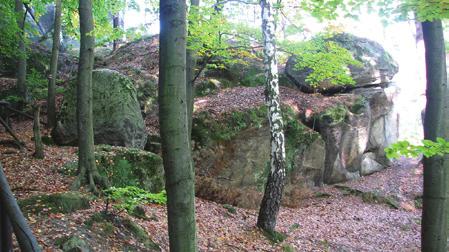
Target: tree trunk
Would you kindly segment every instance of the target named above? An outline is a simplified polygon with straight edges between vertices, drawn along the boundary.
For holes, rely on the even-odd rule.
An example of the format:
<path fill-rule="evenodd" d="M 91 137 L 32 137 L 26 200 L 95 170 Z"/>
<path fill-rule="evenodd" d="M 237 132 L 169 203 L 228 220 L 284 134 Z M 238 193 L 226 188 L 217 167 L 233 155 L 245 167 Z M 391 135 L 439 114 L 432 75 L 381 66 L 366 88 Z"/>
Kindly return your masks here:
<path fill-rule="evenodd" d="M 61 0 L 55 0 L 55 8 L 54 27 L 53 36 L 52 55 L 50 65 L 50 74 L 48 78 L 49 79 L 48 86 L 47 109 L 47 128 L 53 129 L 56 125 L 56 110 L 55 91 L 57 75 L 58 60 L 60 45 L 61 21 L 61 13 L 62 7 Z"/>
<path fill-rule="evenodd" d="M 427 87 L 426 94 L 427 102 L 425 115 L 424 128 L 424 135 L 426 139 L 435 141 L 437 137 L 449 139 L 449 99 L 449 90 L 447 86 L 447 80 L 443 31 L 442 25 L 440 20 L 436 20 L 431 22 L 423 22 L 422 26 L 425 49 Z M 422 251 L 447 251 L 448 207 L 449 179 L 449 162 L 448 155 L 440 156 L 439 155 L 429 158 L 424 158 L 424 177 L 423 200 L 422 227 Z"/>
<path fill-rule="evenodd" d="M 119 23 L 120 19 L 119 13 L 118 13 L 113 16 L 113 28 L 115 29 L 119 27 L 120 21 Z M 117 48 L 118 50 L 118 44 L 119 46 L 120 40 L 118 39 L 114 39 L 113 42 L 113 50 L 114 52 Z"/>
<path fill-rule="evenodd" d="M 36 103 L 36 104 L 33 105 L 34 116 L 33 125 L 33 133 L 34 137 L 35 149 L 34 157 L 38 159 L 43 159 L 44 157 L 44 149 L 41 136 L 40 129 L 40 105 Z"/>
<path fill-rule="evenodd" d="M 75 188 L 83 184 L 88 184 L 91 191 L 97 191 L 96 187 L 96 183 L 104 184 L 103 180 L 99 174 L 96 167 L 94 153 L 94 139 L 93 126 L 92 103 L 92 72 L 94 60 L 94 55 L 95 39 L 93 33 L 94 28 L 92 10 L 92 0 L 79 0 L 80 29 L 80 52 L 77 82 L 77 117 L 79 157 L 78 166 L 79 179 L 75 182 Z"/>
<path fill-rule="evenodd" d="M 0 163 L 0 205 L 4 208 L 6 213 L 9 218 L 11 223 L 21 251 L 34 252 L 41 251 L 36 239 L 33 234 L 15 199 L 12 193 L 3 170 L 3 168 Z M 2 221 L 4 216 L 2 215 Z"/>
<path fill-rule="evenodd" d="M 15 0 L 15 9 L 17 16 L 17 22 L 19 29 L 18 44 L 18 48 L 19 56 L 18 54 L 16 74 L 17 81 L 16 86 L 19 97 L 21 98 L 20 107 L 22 110 L 24 103 L 28 102 L 27 101 L 26 73 L 27 64 L 26 60 L 27 58 L 26 53 L 26 49 L 24 39 L 25 17 L 24 8 L 23 4 L 21 0 Z"/>
<path fill-rule="evenodd" d="M 257 226 L 267 231 L 274 231 L 276 224 L 276 220 L 279 210 L 283 191 L 285 175 L 285 151 L 284 142 L 283 123 L 280 103 L 279 90 L 275 37 L 275 24 L 273 14 L 273 0 L 261 0 L 260 4 L 262 9 L 262 30 L 264 42 L 264 63 L 266 80 L 265 87 L 266 102 L 268 107 L 268 115 L 270 127 L 271 144 L 270 169 L 258 217 Z"/>
<path fill-rule="evenodd" d="M 188 136 L 187 100 L 186 91 L 186 2 L 182 0 L 166 0 L 160 2 L 160 25 L 161 29 L 160 36 L 159 83 L 159 112 L 163 159 L 166 181 L 168 220 L 170 251 L 196 251 L 196 242 L 194 196 L 194 172 L 192 164 L 190 142 Z"/>
<path fill-rule="evenodd" d="M 0 205 L 0 251 L 11 252 L 12 252 L 12 229 L 8 216 L 7 216 L 5 207 L 1 204 Z"/>
<path fill-rule="evenodd" d="M 188 127 L 189 139 L 190 139 L 192 127 L 192 121 L 194 102 L 194 86 L 195 70 L 197 59 L 196 52 L 190 49 L 187 49 L 186 56 L 186 89 L 188 120 Z M 195 11 L 199 6 L 199 0 L 190 0 L 190 12 Z"/>

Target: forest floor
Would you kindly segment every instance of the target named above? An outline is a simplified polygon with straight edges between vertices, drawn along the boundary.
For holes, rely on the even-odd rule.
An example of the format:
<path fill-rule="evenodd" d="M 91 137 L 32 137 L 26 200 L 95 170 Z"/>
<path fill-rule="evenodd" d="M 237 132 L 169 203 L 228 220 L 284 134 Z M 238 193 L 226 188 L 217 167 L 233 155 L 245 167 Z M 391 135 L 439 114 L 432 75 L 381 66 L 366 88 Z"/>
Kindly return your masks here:
<path fill-rule="evenodd" d="M 397 162 L 390 167 L 373 175 L 338 185 L 323 186 L 316 191 L 313 197 L 302 200 L 297 208 L 282 207 L 278 219 L 277 230 L 286 234 L 287 238 L 282 243 L 272 243 L 256 228 L 257 210 L 235 208 L 235 212 L 220 204 L 197 198 L 196 205 L 199 251 L 420 251 L 420 220 L 421 214 L 419 198 L 422 192 L 422 167 L 417 161 L 404 159 Z M 68 191 L 74 177 L 60 174 L 60 168 L 68 161 L 76 160 L 76 147 L 45 146 L 45 160 L 33 159 L 32 124 L 30 120 L 12 124 L 20 139 L 26 143 L 27 150 L 19 151 L 10 143 L 10 137 L 0 126 L 0 161 L 3 165 L 11 187 L 17 198 L 22 199 L 35 195 Z M 101 235 L 100 230 L 86 228 L 84 223 L 93 213 L 101 211 L 105 204 L 100 198 L 91 202 L 91 208 L 68 214 L 48 213 L 28 214 L 27 218 L 40 243 L 46 251 L 59 251 L 54 243 L 57 238 L 72 234 L 80 235 L 89 241 L 96 251 L 121 251 L 124 244 L 131 244 L 139 247 L 139 242 L 134 239 L 125 238 L 120 229 L 116 229 L 109 236 Z M 168 251 L 168 241 L 166 207 L 161 205 L 149 204 L 144 206 L 148 220 L 143 220 L 128 216 L 132 220 L 140 224 L 163 251 Z M 379 199 L 394 199 L 397 204 L 393 204 Z M 118 215 L 127 216 L 123 211 Z M 146 251 L 141 246 L 139 251 Z"/>

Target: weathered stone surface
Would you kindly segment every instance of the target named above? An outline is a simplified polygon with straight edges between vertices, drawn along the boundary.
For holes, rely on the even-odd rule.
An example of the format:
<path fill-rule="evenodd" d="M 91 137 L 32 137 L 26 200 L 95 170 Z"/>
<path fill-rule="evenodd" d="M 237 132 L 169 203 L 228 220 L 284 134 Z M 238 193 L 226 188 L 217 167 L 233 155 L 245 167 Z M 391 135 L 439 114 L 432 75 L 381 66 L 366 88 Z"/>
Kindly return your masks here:
<path fill-rule="evenodd" d="M 139 104 L 137 100 L 136 90 L 131 80 L 119 73 L 115 71 L 107 69 L 94 70 L 92 79 L 93 89 L 93 104 L 94 136 L 95 144 L 105 144 L 143 149 L 146 143 L 147 135 Z M 57 144 L 66 145 L 73 145 L 77 143 L 76 103 L 76 89 L 73 82 L 64 95 L 64 101 L 57 126 L 52 132 L 52 136 Z"/>
<path fill-rule="evenodd" d="M 384 89 L 378 88 L 370 88 L 357 90 L 352 93 L 357 97 L 352 107 L 347 110 L 345 118 L 337 123 L 332 122 L 329 118 L 319 117 L 319 131 L 326 143 L 326 157 L 324 177 L 324 183 L 336 183 L 348 180 L 372 173 L 378 170 L 388 164 L 388 160 L 385 156 L 384 149 L 397 139 L 397 120 L 394 119 L 396 115 L 393 109 L 392 96 L 386 93 Z"/>
<path fill-rule="evenodd" d="M 384 166 L 376 161 L 376 154 L 371 152 L 370 152 L 363 154 L 363 155 L 361 159 L 361 165 L 360 174 L 363 176 L 365 176 L 381 170 L 385 167 Z"/>
<path fill-rule="evenodd" d="M 361 38 L 347 33 L 340 33 L 328 39 L 335 42 L 342 47 L 350 51 L 355 59 L 361 62 L 364 66 L 360 67 L 351 65 L 348 66 L 351 76 L 354 80 L 357 87 L 366 86 L 376 84 L 385 84 L 391 81 L 394 76 L 398 71 L 398 65 L 379 43 L 365 38 Z M 352 89 L 352 85 L 341 85 L 335 86 L 325 82 L 318 84 L 317 88 L 312 88 L 305 80 L 310 73 L 311 69 L 296 69 L 296 56 L 291 56 L 286 63 L 285 72 L 286 74 L 298 88 L 304 92 L 310 93 L 314 92 L 329 93 L 339 92 Z"/>

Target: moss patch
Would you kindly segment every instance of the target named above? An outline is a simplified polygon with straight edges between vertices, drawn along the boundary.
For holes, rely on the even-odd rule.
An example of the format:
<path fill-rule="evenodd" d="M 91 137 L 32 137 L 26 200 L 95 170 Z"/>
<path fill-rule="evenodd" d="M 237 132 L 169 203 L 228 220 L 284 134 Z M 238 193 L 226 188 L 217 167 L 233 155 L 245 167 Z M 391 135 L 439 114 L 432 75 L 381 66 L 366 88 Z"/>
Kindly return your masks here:
<path fill-rule="evenodd" d="M 152 240 L 146 232 L 145 230 L 144 230 L 137 224 L 128 219 L 123 219 L 122 222 L 123 226 L 130 232 L 131 232 L 136 239 L 141 243 L 143 243 L 146 248 L 151 249 L 155 251 L 160 251 L 160 247 L 155 243 Z"/>
<path fill-rule="evenodd" d="M 19 201 L 19 204 L 22 210 L 26 213 L 40 214 L 59 213 L 70 213 L 78 210 L 90 208 L 89 198 L 77 192 L 67 192 L 65 193 L 61 193 L 45 195 L 39 195 L 35 196 Z"/>
<path fill-rule="evenodd" d="M 201 112 L 193 118 L 192 138 L 198 146 L 209 146 L 217 142 L 230 140 L 237 135 L 241 131 L 253 127 L 260 128 L 267 119 L 267 109 L 265 105 L 257 108 L 252 108 L 245 111 L 234 111 L 225 115 L 219 120 L 212 117 L 207 111 Z"/>
<path fill-rule="evenodd" d="M 341 123 L 344 122 L 347 117 L 348 112 L 348 108 L 346 106 L 342 105 L 337 105 L 337 106 L 330 108 L 319 114 L 319 119 L 327 124 L 332 125 L 336 125 Z"/>
<path fill-rule="evenodd" d="M 363 202 L 367 203 L 384 204 L 394 209 L 399 209 L 400 205 L 398 201 L 392 197 L 390 196 L 383 196 L 378 193 L 374 192 L 366 192 L 352 188 L 346 186 L 340 185 L 335 185 L 335 187 L 343 192 L 343 194 L 352 195 L 356 196 L 361 198 Z"/>
<path fill-rule="evenodd" d="M 164 189 L 164 175 L 161 157 L 153 153 L 133 148 L 118 147 L 114 146 L 101 145 L 96 147 L 95 158 L 96 158 L 97 166 L 101 175 L 107 177 L 111 186 L 119 187 L 134 186 L 156 193 Z"/>

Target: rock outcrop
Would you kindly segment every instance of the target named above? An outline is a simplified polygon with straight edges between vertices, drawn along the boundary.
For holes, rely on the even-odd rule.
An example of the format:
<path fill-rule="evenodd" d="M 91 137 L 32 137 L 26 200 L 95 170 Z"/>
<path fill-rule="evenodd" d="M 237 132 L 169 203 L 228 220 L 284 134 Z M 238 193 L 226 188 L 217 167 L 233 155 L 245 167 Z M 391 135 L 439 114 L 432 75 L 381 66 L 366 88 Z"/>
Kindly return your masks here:
<path fill-rule="evenodd" d="M 352 78 L 355 82 L 355 87 L 361 87 L 365 86 L 380 85 L 389 83 L 398 71 L 398 65 L 379 43 L 365 38 L 361 38 L 347 33 L 341 33 L 327 39 L 336 43 L 340 46 L 348 50 L 353 55 L 354 59 L 362 63 L 362 66 L 349 65 L 348 67 Z M 298 69 L 295 67 L 297 59 L 296 56 L 290 56 L 286 64 L 285 74 L 301 91 L 309 93 L 317 92 L 329 94 L 350 90 L 354 88 L 354 85 L 341 85 L 335 86 L 324 82 L 315 87 L 311 87 L 305 80 L 310 73 L 311 69 Z"/>
<path fill-rule="evenodd" d="M 93 86 L 93 108 L 94 130 L 94 138 L 95 144 L 105 144 L 119 146 L 131 147 L 143 149 L 146 143 L 147 135 L 139 104 L 137 98 L 136 90 L 131 80 L 123 75 L 115 71 L 107 69 L 93 70 L 92 82 Z M 73 82 L 66 91 L 64 97 L 64 103 L 63 103 L 56 128 L 52 131 L 52 136 L 56 143 L 63 145 L 73 145 L 77 143 L 76 103 L 76 89 Z"/>

